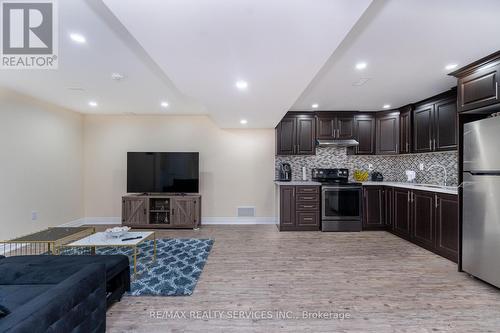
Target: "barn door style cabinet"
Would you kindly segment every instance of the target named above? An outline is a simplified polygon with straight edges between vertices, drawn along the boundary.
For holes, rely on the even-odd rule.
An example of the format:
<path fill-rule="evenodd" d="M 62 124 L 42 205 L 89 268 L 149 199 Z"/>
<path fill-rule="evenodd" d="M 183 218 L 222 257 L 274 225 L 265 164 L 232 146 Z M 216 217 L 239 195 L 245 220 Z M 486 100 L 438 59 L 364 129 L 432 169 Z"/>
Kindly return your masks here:
<path fill-rule="evenodd" d="M 201 195 L 159 195 L 127 195 L 122 198 L 122 225 L 134 228 L 198 228 L 200 224 L 201 214 Z"/>

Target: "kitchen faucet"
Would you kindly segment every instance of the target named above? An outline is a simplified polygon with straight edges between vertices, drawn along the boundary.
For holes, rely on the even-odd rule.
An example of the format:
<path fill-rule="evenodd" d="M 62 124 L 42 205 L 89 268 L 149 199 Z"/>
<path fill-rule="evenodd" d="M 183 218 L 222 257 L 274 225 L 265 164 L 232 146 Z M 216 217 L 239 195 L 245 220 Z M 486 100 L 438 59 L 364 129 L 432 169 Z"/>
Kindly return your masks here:
<path fill-rule="evenodd" d="M 427 170 L 428 171 L 429 171 L 434 167 L 439 167 L 443 169 L 444 173 L 444 186 L 447 186 L 447 172 L 446 168 L 442 165 L 436 164 L 431 165 Z"/>

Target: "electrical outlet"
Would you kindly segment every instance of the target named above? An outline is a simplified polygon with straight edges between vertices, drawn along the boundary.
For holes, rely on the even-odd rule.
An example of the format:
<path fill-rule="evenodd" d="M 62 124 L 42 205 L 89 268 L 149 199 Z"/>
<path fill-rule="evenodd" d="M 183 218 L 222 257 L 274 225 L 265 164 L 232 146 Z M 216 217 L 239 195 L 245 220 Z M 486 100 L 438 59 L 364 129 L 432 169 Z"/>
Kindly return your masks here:
<path fill-rule="evenodd" d="M 373 170 L 373 164 L 369 163 L 371 164 L 368 164 L 368 168 L 370 171 Z"/>
<path fill-rule="evenodd" d="M 36 221 L 38 218 L 38 213 L 36 211 L 32 211 L 31 214 L 31 219 L 32 221 Z"/>
<path fill-rule="evenodd" d="M 424 165 L 425 164 L 421 163 L 419 165 L 419 170 L 422 171 L 424 170 Z"/>

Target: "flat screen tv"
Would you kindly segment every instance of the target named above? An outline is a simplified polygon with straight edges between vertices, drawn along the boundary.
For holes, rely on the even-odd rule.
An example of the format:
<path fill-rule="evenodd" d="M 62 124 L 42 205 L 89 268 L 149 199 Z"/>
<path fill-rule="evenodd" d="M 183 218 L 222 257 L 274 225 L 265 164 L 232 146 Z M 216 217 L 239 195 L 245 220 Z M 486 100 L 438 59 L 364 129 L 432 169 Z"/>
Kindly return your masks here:
<path fill-rule="evenodd" d="M 128 152 L 127 159 L 127 193 L 199 193 L 199 153 L 185 152 Z"/>

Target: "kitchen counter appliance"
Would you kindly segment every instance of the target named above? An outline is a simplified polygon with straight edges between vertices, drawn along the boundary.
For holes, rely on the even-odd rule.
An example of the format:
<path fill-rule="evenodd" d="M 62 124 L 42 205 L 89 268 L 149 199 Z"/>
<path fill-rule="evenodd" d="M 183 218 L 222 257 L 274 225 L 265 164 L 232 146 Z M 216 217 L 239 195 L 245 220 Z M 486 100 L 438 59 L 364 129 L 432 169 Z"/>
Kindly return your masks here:
<path fill-rule="evenodd" d="M 349 183 L 349 173 L 348 169 L 321 169 L 317 168 L 312 170 L 312 179 L 321 183 L 321 231 L 361 231 L 362 223 L 362 185 L 359 183 Z"/>
<path fill-rule="evenodd" d="M 281 163 L 279 169 L 279 181 L 291 181 L 292 179 L 292 174 L 291 165 L 288 163 Z"/>
<path fill-rule="evenodd" d="M 498 145 L 500 141 L 500 117 L 495 117 L 464 124 L 463 151 L 463 199 L 462 203 L 463 211 L 462 254 L 462 270 L 495 286 L 500 288 L 500 207 L 499 203 L 500 193 L 500 157 Z"/>

